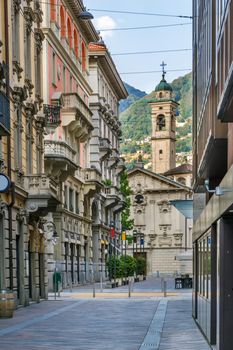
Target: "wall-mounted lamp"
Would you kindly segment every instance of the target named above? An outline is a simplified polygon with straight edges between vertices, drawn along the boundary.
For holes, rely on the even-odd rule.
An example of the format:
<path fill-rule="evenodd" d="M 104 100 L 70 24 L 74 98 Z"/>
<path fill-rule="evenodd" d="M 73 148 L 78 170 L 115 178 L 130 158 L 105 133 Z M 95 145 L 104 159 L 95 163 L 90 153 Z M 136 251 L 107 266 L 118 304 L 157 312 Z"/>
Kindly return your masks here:
<path fill-rule="evenodd" d="M 94 18 L 92 14 L 88 11 L 87 11 L 85 7 L 84 6 L 84 10 L 80 12 L 80 15 L 79 13 L 78 18 L 85 21 L 90 20 Z"/>
<path fill-rule="evenodd" d="M 229 189 L 225 189 L 219 186 L 217 186 L 214 190 L 210 190 L 209 187 L 209 179 L 206 179 L 205 181 L 205 185 L 206 189 L 209 193 L 213 193 L 217 196 L 222 196 L 224 193 L 229 192 L 233 192 L 233 191 Z"/>

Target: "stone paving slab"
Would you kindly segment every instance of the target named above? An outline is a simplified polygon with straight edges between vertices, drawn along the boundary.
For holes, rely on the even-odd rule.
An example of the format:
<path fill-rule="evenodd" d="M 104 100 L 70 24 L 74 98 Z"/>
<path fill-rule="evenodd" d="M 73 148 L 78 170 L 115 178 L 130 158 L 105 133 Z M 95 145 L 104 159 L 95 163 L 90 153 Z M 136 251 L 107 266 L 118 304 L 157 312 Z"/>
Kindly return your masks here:
<path fill-rule="evenodd" d="M 114 349 L 125 350 L 134 350 L 138 349 L 144 338 L 147 332 L 148 327 L 153 317 L 157 307 L 157 302 L 150 300 L 113 300 L 88 300 L 63 303 L 59 308 L 60 302 L 51 302 L 56 305 L 57 310 L 51 310 L 50 301 L 41 303 L 44 312 L 35 316 L 33 311 L 38 308 L 38 304 L 25 309 L 20 309 L 15 312 L 15 317 L 9 321 L 7 327 L 2 327 L 2 336 L 0 332 L 0 350 L 7 350 L 19 349 L 32 350 L 42 349 L 55 350 L 69 349 L 82 350 Z M 28 318 L 20 317 L 20 316 L 26 310 L 28 310 Z M 46 305 L 50 308 L 49 312 L 45 312 Z M 5 320 L 0 320 L 1 326 Z"/>
<path fill-rule="evenodd" d="M 178 350 L 182 349 L 187 350 L 210 350 L 211 348 L 208 344 L 196 325 L 191 315 L 192 310 L 191 309 L 191 300 L 174 301 L 170 300 L 168 302 L 167 311 L 162 334 L 159 350 Z"/>

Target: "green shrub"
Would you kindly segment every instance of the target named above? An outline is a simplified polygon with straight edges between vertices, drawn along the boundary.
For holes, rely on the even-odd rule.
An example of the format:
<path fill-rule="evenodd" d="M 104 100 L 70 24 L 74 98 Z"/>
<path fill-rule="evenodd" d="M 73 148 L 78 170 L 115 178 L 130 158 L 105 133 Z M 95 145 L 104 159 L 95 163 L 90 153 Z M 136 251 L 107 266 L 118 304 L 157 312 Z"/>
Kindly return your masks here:
<path fill-rule="evenodd" d="M 122 263 L 123 275 L 124 277 L 126 273 L 127 278 L 129 276 L 133 276 L 136 271 L 136 261 L 134 257 L 126 255 L 128 256 L 123 256 L 121 257 Z"/>
<path fill-rule="evenodd" d="M 137 256 L 136 259 L 136 274 L 139 275 L 146 275 L 146 260 L 145 258 L 141 256 Z"/>
<path fill-rule="evenodd" d="M 115 268 L 114 268 L 116 265 L 116 278 L 120 278 L 123 277 L 123 269 L 122 262 L 120 257 L 116 255 L 117 256 L 112 256 L 108 258 L 107 265 L 109 277 L 110 280 L 115 278 Z"/>

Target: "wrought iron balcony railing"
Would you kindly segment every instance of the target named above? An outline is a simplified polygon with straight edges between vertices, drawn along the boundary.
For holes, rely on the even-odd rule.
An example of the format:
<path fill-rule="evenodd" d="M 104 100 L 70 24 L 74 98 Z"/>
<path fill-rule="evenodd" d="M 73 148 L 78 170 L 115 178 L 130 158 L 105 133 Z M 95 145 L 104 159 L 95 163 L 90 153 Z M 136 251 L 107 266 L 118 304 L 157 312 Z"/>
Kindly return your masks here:
<path fill-rule="evenodd" d="M 10 134 L 10 103 L 9 99 L 4 92 L 0 91 L 0 136 L 5 136 Z"/>
<path fill-rule="evenodd" d="M 43 113 L 45 114 L 46 120 L 46 125 L 51 128 L 55 128 L 59 126 L 61 122 L 60 113 L 60 109 L 61 109 L 60 105 L 54 105 L 44 104 L 43 107 Z"/>

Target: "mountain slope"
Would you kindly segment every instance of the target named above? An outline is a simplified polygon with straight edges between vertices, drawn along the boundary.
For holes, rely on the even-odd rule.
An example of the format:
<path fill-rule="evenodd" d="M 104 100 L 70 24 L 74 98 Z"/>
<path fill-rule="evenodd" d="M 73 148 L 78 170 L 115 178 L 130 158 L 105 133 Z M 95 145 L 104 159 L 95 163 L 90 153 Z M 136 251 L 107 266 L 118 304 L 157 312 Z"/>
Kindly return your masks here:
<path fill-rule="evenodd" d="M 123 145 L 129 138 L 133 143 L 136 141 L 143 140 L 147 137 L 151 135 L 151 110 L 148 101 L 153 100 L 154 92 L 141 98 L 135 102 L 123 112 L 120 115 L 120 120 L 122 124 L 122 137 Z M 175 79 L 171 84 L 173 88 L 174 98 L 180 105 L 178 111 L 177 122 L 184 122 L 189 119 L 192 115 L 192 92 L 191 73 L 190 73 L 182 77 Z M 182 134 L 182 126 L 178 129 L 181 131 L 182 137 L 186 136 Z M 188 131 L 190 132 L 190 127 Z"/>
<path fill-rule="evenodd" d="M 120 113 L 127 109 L 130 105 L 134 104 L 133 103 L 146 95 L 146 93 L 140 90 L 135 88 L 128 84 L 124 82 L 125 87 L 129 95 L 127 98 L 128 99 L 121 100 L 120 103 L 119 109 Z"/>

